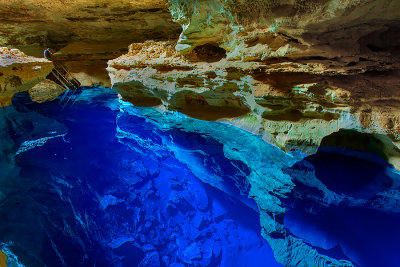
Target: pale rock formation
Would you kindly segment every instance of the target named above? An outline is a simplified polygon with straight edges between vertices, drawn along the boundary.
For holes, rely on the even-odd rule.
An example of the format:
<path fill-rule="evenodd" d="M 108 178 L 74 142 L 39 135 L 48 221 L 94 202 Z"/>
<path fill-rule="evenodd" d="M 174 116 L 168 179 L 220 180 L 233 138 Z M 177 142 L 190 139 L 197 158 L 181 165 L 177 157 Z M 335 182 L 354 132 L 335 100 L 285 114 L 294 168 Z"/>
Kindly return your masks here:
<path fill-rule="evenodd" d="M 384 159 L 400 170 L 400 105 L 399 53 L 400 41 L 400 3 L 396 1 L 305 1 L 219 0 L 170 0 L 169 6 L 173 19 L 182 25 L 182 33 L 177 41 L 150 41 L 132 44 L 127 54 L 108 62 L 108 69 L 113 87 L 125 100 L 140 106 L 153 106 L 160 110 L 175 110 L 199 119 L 216 120 L 233 125 L 262 136 L 264 140 L 286 151 L 297 149 L 310 154 L 315 153 L 320 145 L 349 147 L 339 129 L 349 129 L 368 134 L 373 145 L 359 143 L 350 148 L 378 153 Z M 253 198 L 260 209 L 262 233 L 273 249 L 276 259 L 285 266 L 353 266 L 351 262 L 337 260 L 320 254 L 313 248 L 289 233 L 284 227 L 283 220 L 285 209 L 280 200 L 288 195 L 294 186 L 291 177 L 275 166 L 269 169 L 255 164 L 257 171 L 248 177 L 251 188 L 249 196 Z M 396 194 L 382 193 L 375 202 L 361 201 L 337 195 L 328 190 L 321 190 L 327 195 L 321 200 L 377 208 L 381 202 L 386 200 L 396 204 Z M 244 159 L 242 147 L 240 160 L 253 167 L 254 161 Z M 257 148 L 252 147 L 252 157 L 264 163 L 257 154 Z M 225 153 L 236 153 L 224 148 Z M 329 142 L 323 139 L 330 135 Z"/>
<path fill-rule="evenodd" d="M 124 99 L 141 106 L 154 106 L 163 105 L 166 109 L 179 111 L 195 118 L 210 120 L 221 120 L 260 135 L 268 142 L 286 150 L 299 149 L 307 153 L 314 153 L 324 137 L 343 128 L 354 129 L 365 132 L 383 134 L 389 137 L 378 137 L 384 141 L 389 162 L 398 167 L 399 150 L 395 146 L 399 139 L 399 111 L 395 97 L 359 98 L 359 93 L 363 88 L 367 94 L 375 94 L 376 87 L 384 86 L 394 94 L 399 94 L 395 89 L 400 87 L 400 81 L 391 74 L 376 77 L 367 75 L 354 76 L 344 75 L 319 63 L 276 63 L 268 65 L 258 62 L 229 61 L 223 58 L 216 62 L 193 62 L 174 50 L 174 43 L 170 42 L 148 42 L 130 45 L 129 53 L 109 62 L 108 69 L 114 89 L 118 91 Z"/>
<path fill-rule="evenodd" d="M 283 57 L 287 57 L 304 60 L 310 57 L 326 60 L 329 65 L 337 65 L 342 66 L 352 62 L 352 69 L 363 69 L 365 65 L 379 65 L 384 70 L 394 61 L 390 54 L 398 53 L 399 19 L 398 11 L 400 7 L 400 3 L 396 1 L 385 0 L 375 1 L 344 0 L 306 1 L 296 0 L 292 1 L 236 0 L 200 0 L 194 1 L 170 0 L 170 10 L 173 18 L 182 25 L 183 30 L 178 41 L 177 50 L 185 53 L 189 53 L 199 46 L 209 43 L 217 44 L 226 50 L 228 59 L 233 60 L 241 59 L 253 61 L 258 60 L 269 61 Z"/>
<path fill-rule="evenodd" d="M 1 34 L 0 45 L 15 46 L 27 51 L 41 54 L 44 48 L 50 47 L 58 50 L 70 44 L 82 42 L 80 48 L 85 49 L 89 42 L 95 43 L 115 43 L 110 48 L 104 47 L 101 53 L 116 53 L 115 44 L 120 43 L 119 49 L 124 48 L 130 43 L 154 38 L 163 39 L 176 36 L 179 32 L 179 24 L 173 23 L 167 8 L 166 2 L 162 0 L 148 0 L 144 1 L 134 0 L 125 0 L 116 2 L 104 0 L 79 0 L 75 1 L 55 0 L 51 1 L 47 0 L 0 0 L 1 23 L 0 30 Z"/>
<path fill-rule="evenodd" d="M 400 170 L 400 78 L 400 2 L 387 0 L 370 1 L 364 0 L 285 1 L 245 0 L 163 0 L 110 2 L 105 0 L 84 1 L 42 0 L 9 1 L 0 0 L 0 44 L 19 48 L 39 56 L 44 48 L 51 47 L 58 49 L 55 59 L 65 63 L 87 86 L 96 83 L 107 84 L 105 60 L 118 57 L 107 64 L 112 86 L 124 99 L 140 106 L 153 106 L 161 110 L 179 111 L 195 118 L 206 120 L 216 120 L 233 125 L 262 136 L 264 140 L 286 151 L 297 149 L 310 154 L 315 153 L 320 145 L 346 147 L 375 152 Z M 277 260 L 286 266 L 352 266 L 350 262 L 336 260 L 320 254 L 316 250 L 288 232 L 283 223 L 285 208 L 281 202 L 294 187 L 292 178 L 282 171 L 282 166 L 259 166 L 260 162 L 278 162 L 279 158 L 266 157 L 258 147 L 252 147 L 245 138 L 239 157 L 235 149 L 223 148 L 233 158 L 242 160 L 255 171 L 248 178 L 251 185 L 250 195 L 260 208 L 262 233 L 273 249 Z M 12 91 L 0 92 L 0 105 L 8 105 L 14 92 L 27 90 L 47 76 L 24 70 L 24 75 L 39 74 L 37 80 L 5 80 L 5 77 L 20 77 L 15 74 L 0 75 L 0 85 L 10 84 Z M 339 129 L 349 129 L 368 134 L 375 146 L 365 147 L 342 142 L 343 136 Z M 338 196 L 316 182 L 317 188 L 324 192 L 324 198 L 319 200 L 337 203 L 355 203 L 353 199 Z M 396 203 L 397 195 L 384 192 L 375 200 L 380 203 L 358 202 L 356 204 L 376 207 L 388 200 Z M 42 93 L 41 89 L 54 86 L 47 82 L 31 90 L 33 98 L 44 102 L 49 93 Z M 43 61 L 46 66 L 51 70 L 51 63 Z M 245 159 L 243 152 L 252 149 Z M 229 136 L 236 139 L 240 136 Z"/>
<path fill-rule="evenodd" d="M 101 84 L 105 86 L 109 85 L 109 80 L 105 69 L 107 60 L 117 57 L 127 51 L 128 45 L 134 42 L 142 42 L 149 39 L 161 40 L 176 39 L 181 31 L 180 25 L 172 21 L 166 1 L 162 0 L 124 0 L 120 1 L 98 0 L 79 0 L 75 1 L 63 0 L 0 0 L 0 46 L 6 46 L 10 48 L 16 48 L 32 56 L 42 57 L 44 48 L 52 48 L 60 52 L 53 58 L 67 65 L 72 73 L 76 74 L 83 81 L 83 85 Z"/>
<path fill-rule="evenodd" d="M 66 89 L 53 81 L 46 79 L 28 90 L 29 95 L 30 95 L 32 100 L 36 102 L 41 103 L 46 101 L 50 101 L 54 100 L 60 95 L 66 91 Z"/>
<path fill-rule="evenodd" d="M 0 107 L 10 106 L 13 95 L 18 92 L 27 91 L 38 83 L 44 80 L 54 67 L 53 63 L 47 60 L 28 56 L 16 49 L 8 49 L 4 47 L 0 49 Z"/>

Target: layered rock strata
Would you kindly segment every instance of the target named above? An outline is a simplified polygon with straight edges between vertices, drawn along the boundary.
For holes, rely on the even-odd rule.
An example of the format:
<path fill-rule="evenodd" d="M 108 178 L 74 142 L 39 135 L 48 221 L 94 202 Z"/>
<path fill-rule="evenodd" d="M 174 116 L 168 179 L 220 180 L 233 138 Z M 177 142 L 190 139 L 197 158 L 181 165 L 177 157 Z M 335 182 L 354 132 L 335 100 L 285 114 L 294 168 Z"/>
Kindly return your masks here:
<path fill-rule="evenodd" d="M 54 67 L 53 63 L 47 60 L 28 56 L 16 49 L 0 48 L 0 107 L 4 107 L 10 105 L 14 94 L 18 92 L 27 91 L 45 79 Z"/>
<path fill-rule="evenodd" d="M 339 0 L 311 1 L 215 0 L 127 1 L 112 3 L 104 0 L 78 1 L 65 5 L 64 1 L 28 1 L 0 1 L 2 23 L 0 27 L 2 44 L 20 48 L 38 56 L 44 48 L 53 47 L 60 51 L 55 57 L 69 66 L 87 86 L 96 82 L 107 85 L 106 73 L 102 70 L 105 61 L 126 52 L 127 45 L 133 42 L 127 54 L 108 62 L 108 69 L 112 85 L 122 98 L 140 106 L 154 106 L 161 110 L 175 110 L 199 119 L 225 122 L 262 136 L 264 140 L 286 151 L 298 149 L 310 154 L 316 152 L 319 146 L 340 146 L 375 152 L 383 159 L 400 169 L 399 65 L 400 29 L 400 2 L 387 0 L 371 1 Z M 348 266 L 352 264 L 321 255 L 313 248 L 286 231 L 283 223 L 284 207 L 280 200 L 288 195 L 294 186 L 290 176 L 273 166 L 248 178 L 251 185 L 250 197 L 254 198 L 260 210 L 263 235 L 269 241 L 279 262 L 287 266 Z M 9 104 L 13 93 L 30 89 L 46 75 L 32 83 L 8 79 L 19 75 L 0 76 L 1 87 L 12 82 L 11 91 L 0 92 L 2 106 Z M 245 164 L 256 164 L 253 159 L 256 148 L 252 148 L 252 156 Z M 361 135 L 340 131 L 340 129 L 353 129 Z M 347 142 L 365 137 L 369 142 Z M 37 101 L 43 101 L 42 94 L 36 94 Z M 46 83 L 42 88 L 55 86 Z M 227 153 L 235 154 L 233 149 Z"/>
<path fill-rule="evenodd" d="M 397 78 L 397 72 L 373 74 L 365 73 L 354 75 L 340 73 L 320 63 L 301 63 L 289 62 L 269 64 L 258 62 L 231 61 L 223 58 L 216 62 L 193 62 L 174 50 L 174 42 L 149 42 L 131 45 L 129 53 L 109 62 L 108 69 L 114 89 L 118 91 L 123 98 L 138 106 L 160 106 L 164 109 L 179 111 L 195 118 L 209 120 L 219 120 L 235 125 L 262 136 L 268 142 L 277 146 L 286 151 L 299 149 L 307 153 L 315 153 L 323 138 L 343 128 L 375 134 L 389 162 L 398 167 L 400 154 L 397 145 L 399 141 L 399 109 L 397 99 L 400 82 Z M 381 93 L 377 88 L 387 89 Z M 360 93 L 367 95 L 360 97 Z"/>
<path fill-rule="evenodd" d="M 0 45 L 15 46 L 32 53 L 42 54 L 43 49 L 50 47 L 58 50 L 71 44 L 80 45 L 84 53 L 89 41 L 95 44 L 114 43 L 109 48 L 103 47 L 102 52 L 98 51 L 97 56 L 101 53 L 115 53 L 115 44 L 119 44 L 119 48 L 124 49 L 129 43 L 153 39 L 167 39 L 178 35 L 180 31 L 179 25 L 173 22 L 165 1 L 159 0 L 134 1 L 128 0 L 113 2 L 102 0 L 88 1 L 84 0 L 72 1 L 26 0 L 22 1 L 16 0 L 0 1 L 1 23 L 0 30 L 1 34 Z"/>
<path fill-rule="evenodd" d="M 116 57 L 127 51 L 127 46 L 134 42 L 142 42 L 149 39 L 161 40 L 176 39 L 181 31 L 180 25 L 172 21 L 166 1 L 160 0 L 153 0 L 139 1 L 125 0 L 116 2 L 104 0 L 53 1 L 45 0 L 0 0 L 0 45 L 19 49 L 27 54 L 42 58 L 43 50 L 50 47 L 60 52 L 54 59 L 61 60 L 82 80 L 84 85 L 100 84 L 109 85 L 107 74 L 104 70 L 106 66 L 106 61 Z"/>

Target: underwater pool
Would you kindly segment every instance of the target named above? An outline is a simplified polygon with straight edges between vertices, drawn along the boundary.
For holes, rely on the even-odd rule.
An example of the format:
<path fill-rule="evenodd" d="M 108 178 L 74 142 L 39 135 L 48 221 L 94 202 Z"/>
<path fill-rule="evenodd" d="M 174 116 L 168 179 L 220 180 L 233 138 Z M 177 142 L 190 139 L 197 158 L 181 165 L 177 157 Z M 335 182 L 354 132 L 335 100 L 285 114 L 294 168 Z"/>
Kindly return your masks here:
<path fill-rule="evenodd" d="M 241 194 L 234 183 L 245 183 L 248 170 L 243 163 L 230 161 L 224 157 L 221 145 L 211 137 L 178 129 L 161 130 L 139 113 L 143 110 L 121 103 L 116 94 L 109 89 L 106 93 L 86 100 L 84 94 L 79 101 L 61 104 L 57 101 L 40 104 L 30 102 L 26 95 L 22 94 L 15 98 L 14 107 L 4 108 L 2 124 L 15 147 L 8 149 L 17 153 L 14 159 L 3 162 L 1 179 L 0 234 L 3 250 L 12 252 L 24 266 L 255 266 L 266 263 L 270 266 L 279 266 L 274 259 L 272 251 L 267 242 L 261 237 L 259 217 L 255 203 L 246 205 L 247 196 Z M 200 180 L 196 175 L 203 175 L 223 181 L 226 193 Z M 132 109 L 137 115 L 130 114 L 123 109 Z"/>
<path fill-rule="evenodd" d="M 327 155 L 322 153 L 312 156 L 300 155 L 296 158 L 286 155 L 257 137 L 228 125 L 215 122 L 199 121 L 174 112 L 161 113 L 152 109 L 135 107 L 118 99 L 117 94 L 108 88 L 85 88 L 66 99 L 39 104 L 31 102 L 28 95 L 21 93 L 14 98 L 14 105 L 0 110 L 1 144 L 0 177 L 0 247 L 9 257 L 9 266 L 258 266 L 282 266 L 276 261 L 269 243 L 262 237 L 259 210 L 254 200 L 248 197 L 251 186 L 247 178 L 253 170 L 245 161 L 228 157 L 224 142 L 231 142 L 229 132 L 236 131 L 264 149 L 261 153 L 267 154 L 282 153 L 281 160 L 289 162 L 285 172 L 293 177 L 296 185 L 284 203 L 287 209 L 285 223 L 288 233 L 302 239 L 320 253 L 335 258 L 347 260 L 361 266 L 398 266 L 400 246 L 398 239 L 400 233 L 395 226 L 400 224 L 398 213 L 365 208 L 357 204 L 324 206 L 300 196 L 305 194 L 318 196 L 319 192 L 300 181 L 309 175 L 308 169 L 313 169 L 318 179 L 339 195 L 354 193 L 354 197 L 370 198 L 394 183 L 388 183 L 396 174 L 387 174 L 387 166 L 373 170 L 379 177 L 377 193 L 369 185 L 362 191 L 356 182 L 346 181 L 346 174 L 366 176 L 372 169 L 361 170 L 369 162 L 335 158 L 329 153 L 328 165 L 324 159 Z M 331 174 L 342 177 L 338 183 L 332 182 Z"/>

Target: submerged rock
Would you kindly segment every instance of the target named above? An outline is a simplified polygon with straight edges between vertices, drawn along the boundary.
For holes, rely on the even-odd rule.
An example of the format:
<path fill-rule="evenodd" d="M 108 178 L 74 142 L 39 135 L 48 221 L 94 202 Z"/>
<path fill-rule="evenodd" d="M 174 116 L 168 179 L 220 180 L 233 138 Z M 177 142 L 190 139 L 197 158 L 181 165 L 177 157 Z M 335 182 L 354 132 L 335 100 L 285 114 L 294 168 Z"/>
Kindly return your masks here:
<path fill-rule="evenodd" d="M 400 81 L 398 77 L 400 62 L 397 51 L 399 30 L 397 10 L 400 4 L 385 0 L 358 4 L 353 1 L 339 1 L 311 2 L 307 4 L 298 1 L 288 4 L 278 3 L 208 0 L 189 2 L 177 0 L 169 2 L 169 9 L 174 20 L 183 25 L 183 31 L 177 41 L 150 41 L 132 44 L 127 54 L 108 62 L 108 70 L 113 88 L 126 100 L 140 106 L 157 106 L 163 110 L 176 110 L 195 118 L 207 120 L 219 120 L 263 136 L 264 140 L 286 151 L 298 149 L 306 153 L 315 153 L 323 138 L 341 129 L 352 129 L 362 132 L 387 135 L 388 146 L 399 146 L 400 137 L 398 100 Z M 398 161 L 391 159 L 390 163 L 398 167 Z"/>
<path fill-rule="evenodd" d="M 171 203 L 181 211 L 181 212 L 186 213 L 190 211 L 193 211 L 194 209 L 193 207 L 184 195 L 175 191 L 171 191 L 169 198 L 169 202 Z"/>
<path fill-rule="evenodd" d="M 183 252 L 182 258 L 182 261 L 188 264 L 192 264 L 193 262 L 194 261 L 199 260 L 203 257 L 202 256 L 199 246 L 195 243 L 193 243 L 187 247 Z"/>
<path fill-rule="evenodd" d="M 389 92 L 400 85 L 395 71 L 382 72 L 378 75 L 361 72 L 356 74 L 346 73 L 309 63 L 287 62 L 270 64 L 266 62 L 222 59 L 216 62 L 194 62 L 184 57 L 174 50 L 174 42 L 147 42 L 142 44 L 131 45 L 129 53 L 109 62 L 108 69 L 114 89 L 126 100 L 138 106 L 158 106 L 158 109 L 179 111 L 192 117 L 205 120 L 216 120 L 234 125 L 253 133 L 262 135 L 264 140 L 286 151 L 298 149 L 306 153 L 315 153 L 323 138 L 341 129 L 353 129 L 361 132 L 383 134 L 387 136 L 388 146 L 398 146 L 399 139 L 398 124 L 399 112 L 397 102 L 387 100 Z M 385 87 L 377 96 L 375 91 L 378 86 Z M 362 90 L 366 97 L 360 98 L 357 92 Z M 396 97 L 397 92 L 391 92 L 389 97 Z M 391 160 L 391 164 L 398 164 L 396 160 Z"/>
<path fill-rule="evenodd" d="M 132 44 L 127 54 L 108 62 L 108 69 L 113 87 L 123 99 L 139 106 L 155 107 L 162 111 L 178 111 L 194 118 L 205 120 L 215 120 L 232 125 L 261 136 L 265 141 L 278 147 L 284 151 L 299 150 L 308 154 L 316 153 L 320 145 L 333 146 L 342 145 L 332 140 L 341 135 L 340 129 L 350 129 L 362 136 L 372 135 L 379 148 L 378 154 L 399 170 L 400 112 L 398 103 L 400 82 L 398 75 L 400 68 L 400 60 L 395 48 L 399 44 L 397 38 L 400 32 L 397 25 L 399 4 L 384 0 L 366 3 L 327 1 L 323 3 L 312 1 L 306 4 L 295 1 L 289 4 L 278 3 L 209 0 L 189 2 L 177 0 L 170 2 L 169 8 L 173 18 L 184 27 L 178 41 L 150 41 Z M 351 262 L 338 260 L 324 255 L 287 231 L 284 225 L 283 216 L 286 210 L 282 201 L 294 190 L 295 184 L 291 177 L 276 164 L 261 166 L 243 155 L 249 150 L 240 145 L 232 148 L 224 147 L 225 154 L 229 154 L 231 159 L 240 159 L 255 171 L 247 176 L 250 186 L 249 196 L 255 200 L 260 210 L 262 233 L 273 249 L 277 260 L 286 266 L 352 266 Z M 264 163 L 259 155 L 256 147 L 248 154 Z M 387 41 L 382 41 L 381 36 L 387 36 Z"/>
<path fill-rule="evenodd" d="M 194 201 L 196 205 L 197 208 L 202 211 L 206 211 L 208 209 L 209 205 L 209 200 L 208 196 L 206 192 L 203 188 L 199 187 L 200 188 L 196 188 L 193 192 Z"/>
<path fill-rule="evenodd" d="M 345 205 L 394 212 L 398 212 L 400 182 L 396 175 L 384 176 L 393 171 L 386 163 L 400 169 L 399 49 L 400 43 L 399 2 L 387 0 L 371 1 L 306 1 L 218 0 L 126 1 L 109 3 L 77 1 L 68 5 L 52 1 L 27 1 L 23 4 L 13 0 L 0 4 L 4 22 L 0 28 L 2 45 L 22 47 L 41 52 L 48 44 L 60 50 L 54 57 L 69 64 L 88 85 L 95 82 L 107 84 L 105 60 L 109 60 L 107 69 L 114 90 L 125 100 L 142 107 L 155 107 L 161 111 L 177 111 L 193 118 L 230 124 L 257 135 L 282 150 L 274 149 L 242 131 L 217 124 L 207 127 L 200 122 L 184 121 L 179 113 L 167 119 L 146 111 L 148 117 L 160 119 L 159 129 L 177 128 L 213 136 L 222 146 L 224 156 L 231 160 L 240 161 L 250 169 L 245 175 L 245 186 L 239 189 L 255 201 L 259 209 L 262 235 L 269 243 L 277 260 L 286 266 L 353 266 L 340 256 L 328 256 L 288 230 L 284 223 L 285 199 L 293 195 L 324 207 Z M 182 258 L 187 264 L 196 261 L 206 264 L 219 257 L 220 262 L 231 264 L 230 253 L 220 247 L 229 245 L 234 235 L 214 235 L 216 229 L 232 230 L 238 226 L 225 222 L 229 211 L 217 200 L 211 201 L 206 193 L 200 190 L 193 195 L 184 191 L 190 189 L 186 184 L 177 182 L 167 187 L 167 191 L 158 194 L 154 181 L 161 175 L 161 160 L 173 154 L 183 162 L 202 180 L 232 197 L 232 192 L 223 187 L 223 178 L 203 166 L 192 150 L 186 150 L 165 137 L 159 145 L 137 135 L 129 118 L 129 111 L 122 110 L 117 119 L 117 137 L 120 143 L 132 148 L 141 157 L 146 156 L 147 162 L 135 159 L 118 163 L 117 167 L 125 171 L 114 176 L 122 179 L 127 190 L 143 190 L 130 199 L 135 208 L 125 206 L 124 198 L 103 192 L 91 198 L 106 212 L 122 211 L 125 225 L 134 225 L 135 239 L 147 253 L 140 265 L 160 265 L 160 254 L 164 260 L 167 252 L 148 250 L 149 243 L 155 247 L 164 242 L 168 243 L 169 262 L 180 264 L 176 252 L 180 246 L 185 248 Z M 61 88 L 43 80 L 52 67 L 52 63 L 27 56 L 17 50 L 2 48 L 0 66 L 0 107 L 10 105 L 14 93 L 29 90 L 33 99 L 40 102 L 55 98 Z M 345 149 L 351 148 L 374 153 L 385 161 L 378 173 L 383 176 L 360 181 L 355 176 L 345 181 L 323 174 L 314 157 L 294 164 L 304 156 L 284 153 L 291 150 L 299 150 L 308 154 L 330 152 L 338 147 Z M 21 143 L 19 155 L 45 145 L 50 137 L 32 137 L 25 143 L 15 141 L 12 130 L 15 123 L 7 115 L 1 123 L 5 142 L 1 152 L 14 151 L 14 145 Z M 86 237 L 93 228 L 88 213 L 79 214 L 73 209 L 70 214 Z M 164 198 L 168 214 L 176 220 L 176 225 L 161 225 L 166 232 L 157 231 L 163 212 L 156 201 Z M 185 235 L 197 240 L 211 236 L 215 242 L 207 245 L 204 251 L 199 246 L 203 241 L 186 240 Z M 14 163 L 14 156 L 7 155 L 0 163 L 8 168 Z M 64 200 L 65 194 L 57 186 L 55 190 Z M 124 109 L 113 102 L 114 110 Z M 31 126 L 23 120 L 22 124 L 29 130 Z M 79 236 L 71 230 L 70 237 Z M 56 253 L 62 263 L 64 258 Z M 136 212 L 132 219 L 130 211 Z"/>
<path fill-rule="evenodd" d="M 147 254 L 146 254 L 145 258 L 140 262 L 139 267 L 159 267 L 160 265 L 160 261 L 159 254 L 156 252 L 151 252 Z"/>

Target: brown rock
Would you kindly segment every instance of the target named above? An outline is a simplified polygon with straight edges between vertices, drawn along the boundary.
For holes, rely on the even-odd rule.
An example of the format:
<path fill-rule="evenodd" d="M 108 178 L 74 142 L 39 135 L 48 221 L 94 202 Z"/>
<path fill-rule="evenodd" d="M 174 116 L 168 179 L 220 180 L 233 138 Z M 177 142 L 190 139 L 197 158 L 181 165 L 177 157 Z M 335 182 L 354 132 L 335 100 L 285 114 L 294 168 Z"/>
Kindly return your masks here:
<path fill-rule="evenodd" d="M 28 56 L 16 49 L 8 49 L 4 47 L 0 49 L 0 108 L 11 104 L 12 97 L 18 92 L 27 91 L 35 85 L 45 79 L 46 76 L 50 73 L 54 66 L 50 61 Z"/>
<path fill-rule="evenodd" d="M 149 39 L 164 40 L 178 38 L 181 28 L 179 24 L 172 21 L 166 1 L 162 0 L 125 0 L 119 1 L 97 0 L 88 1 L 84 0 L 69 1 L 59 0 L 0 0 L 0 46 L 14 47 L 32 56 L 42 57 L 44 49 L 49 48 L 62 51 L 55 56 L 55 60 L 62 60 L 72 72 L 84 80 L 84 85 L 90 85 L 96 83 L 109 84 L 109 79 L 105 70 L 107 60 L 117 57 L 127 51 L 128 45 L 134 42 L 142 42 Z"/>
<path fill-rule="evenodd" d="M 28 91 L 33 101 L 40 103 L 47 101 L 51 101 L 55 99 L 61 94 L 66 91 L 66 89 L 53 81 L 46 79 L 33 87 Z"/>
<path fill-rule="evenodd" d="M 225 59 L 215 62 L 201 62 L 189 60 L 173 50 L 174 42 L 153 42 L 149 41 L 141 44 L 137 43 L 130 46 L 129 53 L 109 62 L 108 69 L 114 89 L 125 99 L 139 106 L 154 106 L 163 105 L 165 109 L 176 110 L 196 118 L 210 120 L 222 120 L 254 133 L 263 135 L 265 140 L 285 150 L 299 149 L 307 153 L 315 153 L 323 137 L 342 129 L 355 129 L 362 132 L 384 134 L 390 136 L 391 141 L 398 142 L 400 132 L 398 119 L 400 108 L 395 99 L 399 97 L 400 82 L 397 78 L 397 72 L 368 73 L 352 75 L 325 68 L 320 64 L 296 62 L 268 64 L 257 62 L 229 61 Z M 392 100 L 388 99 L 387 94 L 392 94 Z M 389 157 L 389 162 L 396 164 Z"/>
<path fill-rule="evenodd" d="M 388 0 L 369 1 L 349 0 L 272 1 L 256 0 L 138 1 L 126 0 L 115 2 L 95 0 L 89 4 L 84 0 L 66 4 L 62 0 L 50 1 L 46 0 L 0 1 L 0 45 L 15 46 L 38 55 L 49 46 L 58 49 L 54 59 L 64 62 L 86 86 L 95 83 L 107 84 L 104 61 L 117 57 L 107 63 L 112 86 L 124 99 L 140 106 L 158 106 L 160 110 L 175 110 L 196 118 L 228 123 L 262 136 L 264 140 L 286 151 L 299 149 L 307 153 L 314 153 L 324 139 L 323 145 L 348 147 L 375 152 L 400 170 L 400 59 L 400 2 Z M 263 234 L 270 244 L 278 261 L 287 266 L 352 266 L 350 262 L 334 260 L 320 254 L 302 241 L 286 232 L 283 223 L 284 208 L 277 196 L 283 197 L 294 186 L 286 174 L 274 174 L 275 169 L 266 175 L 248 178 L 251 185 L 250 196 L 255 199 L 260 209 Z M 0 92 L 4 105 L 9 103 L 13 93 L 29 87 L 18 75 L 8 74 L 7 79 L 0 77 L 0 84 L 13 84 L 14 91 Z M 30 91 L 38 101 L 55 97 L 48 92 L 57 92 L 47 82 Z M 351 129 L 351 135 L 336 134 L 341 129 Z M 348 140 L 364 140 L 368 141 L 357 144 Z"/>
<path fill-rule="evenodd" d="M 0 267 L 7 267 L 7 256 L 4 252 L 0 251 Z"/>

